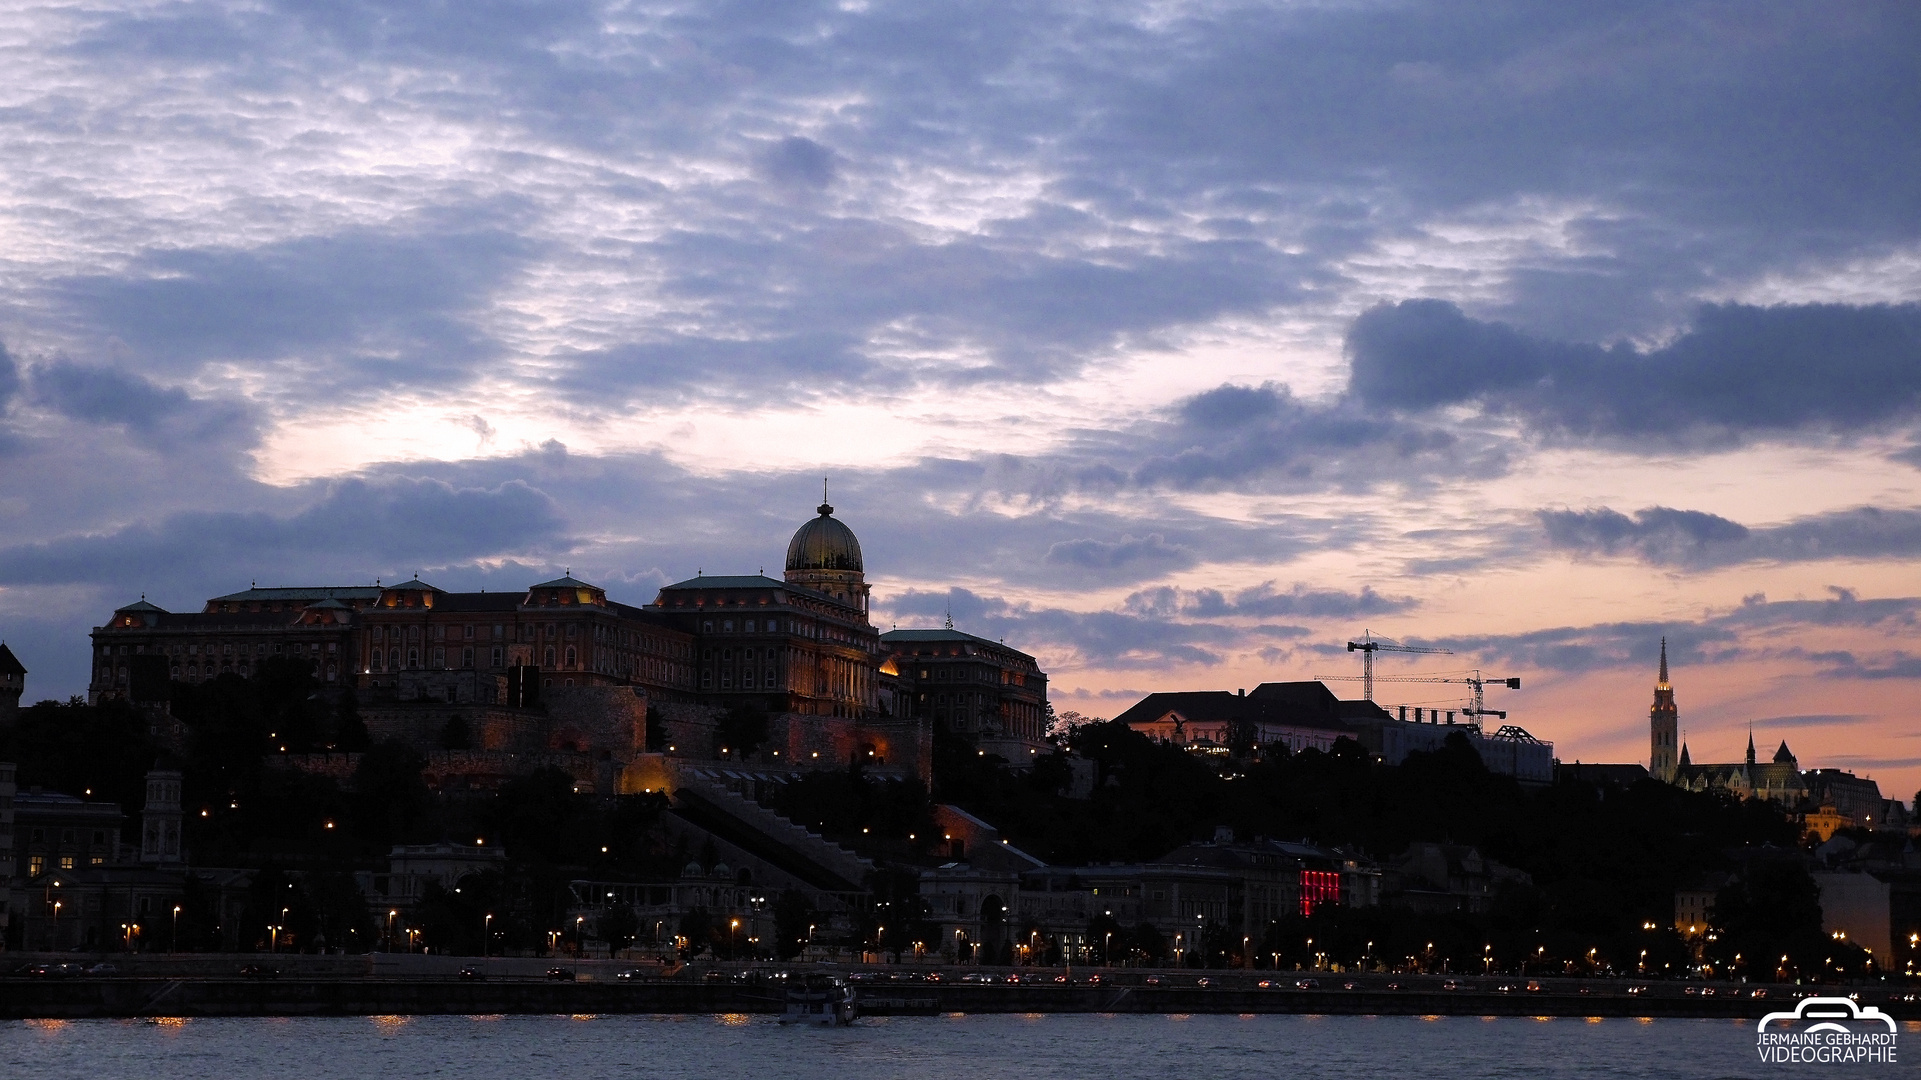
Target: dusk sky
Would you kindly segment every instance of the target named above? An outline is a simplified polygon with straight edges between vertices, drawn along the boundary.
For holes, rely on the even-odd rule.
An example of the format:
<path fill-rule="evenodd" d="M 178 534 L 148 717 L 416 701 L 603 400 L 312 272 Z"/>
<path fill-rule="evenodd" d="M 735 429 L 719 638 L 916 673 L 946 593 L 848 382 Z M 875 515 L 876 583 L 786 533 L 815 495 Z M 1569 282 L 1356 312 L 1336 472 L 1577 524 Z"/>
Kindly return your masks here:
<path fill-rule="evenodd" d="M 1921 771 L 1921 8 L 1911 3 L 948 3 L 194 2 L 8 3 L 0 20 L 0 635 L 29 668 L 29 699 L 85 692 L 88 630 L 140 595 L 177 611 L 250 584 L 355 584 L 420 574 L 440 588 L 517 590 L 568 568 L 634 605 L 694 573 L 779 573 L 787 539 L 820 500 L 821 486 L 863 543 L 880 626 L 955 625 L 1038 655 L 1056 707 L 1110 717 L 1151 689 L 1226 689 L 1361 670 L 1342 643 L 1366 630 L 1455 654 L 1382 661 L 1384 675 L 1475 668 L 1526 682 L 1489 700 L 1571 761 L 1644 761 L 1658 642 L 1668 636 L 1682 724 L 1696 762 L 1738 759 L 1750 724 L 1764 758 L 1785 738 L 1803 763 L 1872 774 L 1887 797 L 1913 798 Z M 1459 709 L 1457 687 L 1394 683 L 1378 700 Z"/>

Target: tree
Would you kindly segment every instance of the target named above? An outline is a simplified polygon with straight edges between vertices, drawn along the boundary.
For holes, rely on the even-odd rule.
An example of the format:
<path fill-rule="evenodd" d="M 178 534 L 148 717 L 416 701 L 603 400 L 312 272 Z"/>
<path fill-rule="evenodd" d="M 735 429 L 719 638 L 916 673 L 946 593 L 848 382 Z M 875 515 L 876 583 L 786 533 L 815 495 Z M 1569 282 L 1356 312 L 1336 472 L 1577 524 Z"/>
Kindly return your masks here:
<path fill-rule="evenodd" d="M 721 750 L 738 759 L 747 759 L 768 738 L 769 722 L 767 711 L 758 702 L 747 701 L 730 708 L 721 718 L 716 730 L 717 750 Z"/>
<path fill-rule="evenodd" d="M 645 721 L 645 748 L 650 752 L 664 751 L 668 745 L 668 734 L 664 716 L 656 705 L 648 704 Z"/>
<path fill-rule="evenodd" d="M 804 894 L 796 889 L 787 889 L 776 897 L 774 904 L 775 938 L 775 954 L 782 959 L 788 959 L 801 953 L 807 945 L 811 927 L 816 923 L 817 915 Z"/>
<path fill-rule="evenodd" d="M 614 904 L 603 910 L 595 920 L 595 936 L 608 943 L 610 949 L 616 951 L 626 948 L 636 939 L 640 928 L 640 919 L 632 908 L 625 904 Z"/>
<path fill-rule="evenodd" d="M 472 740 L 469 726 L 465 717 L 459 714 L 455 714 L 448 719 L 441 732 L 439 741 L 442 749 L 449 750 L 465 750 L 472 749 Z"/>
<path fill-rule="evenodd" d="M 379 849 L 404 840 L 429 807 L 430 793 L 423 776 L 427 760 L 416 751 L 398 741 L 385 741 L 364 752 L 353 775 L 353 821 L 356 834 Z"/>

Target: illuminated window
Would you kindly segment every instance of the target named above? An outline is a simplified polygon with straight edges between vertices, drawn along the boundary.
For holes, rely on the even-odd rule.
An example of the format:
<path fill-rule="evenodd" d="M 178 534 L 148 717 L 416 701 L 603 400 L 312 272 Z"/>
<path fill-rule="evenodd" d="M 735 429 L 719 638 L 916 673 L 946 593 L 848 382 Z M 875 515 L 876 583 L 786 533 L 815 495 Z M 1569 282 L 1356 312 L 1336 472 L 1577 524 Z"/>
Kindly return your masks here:
<path fill-rule="evenodd" d="M 59 868 L 65 870 L 70 870 L 74 868 L 74 856 L 60 856 L 58 862 Z"/>

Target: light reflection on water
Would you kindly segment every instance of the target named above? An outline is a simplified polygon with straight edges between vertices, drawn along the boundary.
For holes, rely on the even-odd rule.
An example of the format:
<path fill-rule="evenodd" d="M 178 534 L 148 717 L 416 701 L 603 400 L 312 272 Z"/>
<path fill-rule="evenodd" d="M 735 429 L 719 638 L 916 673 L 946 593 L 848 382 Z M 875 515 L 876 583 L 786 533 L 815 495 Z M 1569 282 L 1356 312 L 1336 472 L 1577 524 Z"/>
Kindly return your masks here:
<path fill-rule="evenodd" d="M 1757 1062 L 1751 1021 L 1619 1019 L 1554 1022 L 1546 1018 L 1148 1015 L 948 1015 L 922 1018 L 870 1018 L 849 1029 L 781 1028 L 768 1016 L 602 1016 L 448 1016 L 150 1021 L 37 1021 L 0 1023 L 0 1076 L 56 1080 L 153 1080 L 155 1076 L 323 1080 L 428 1074 L 472 1080 L 751 1078 L 755 1080 L 891 1080 L 897 1078 L 1172 1080 L 1279 1076 L 1363 1080 L 1406 1076 L 1587 1078 L 1672 1078 L 1775 1077 L 1793 1071 Z M 1905 1064 L 1848 1070 L 1860 1075 L 1921 1077 L 1921 1066 Z M 1921 1025 L 1907 1024 L 1901 1036 L 1912 1045 L 1909 1061 L 1921 1062 Z"/>

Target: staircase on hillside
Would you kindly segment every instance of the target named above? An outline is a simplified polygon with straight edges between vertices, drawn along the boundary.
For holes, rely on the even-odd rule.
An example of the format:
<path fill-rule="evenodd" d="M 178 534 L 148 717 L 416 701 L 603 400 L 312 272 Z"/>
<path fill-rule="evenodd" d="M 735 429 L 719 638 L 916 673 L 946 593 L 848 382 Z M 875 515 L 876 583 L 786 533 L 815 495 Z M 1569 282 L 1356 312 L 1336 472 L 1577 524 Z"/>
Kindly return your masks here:
<path fill-rule="evenodd" d="M 818 871 L 814 874 L 796 874 L 825 886 L 829 883 L 819 880 L 821 870 L 840 882 L 842 890 L 863 890 L 868 876 L 876 869 L 874 863 L 842 845 L 833 842 L 717 782 L 684 774 L 674 792 L 675 803 L 699 816 L 717 814 Z M 791 860 L 777 858 L 763 851 L 754 851 L 787 870 Z M 727 838 L 752 852 L 758 846 L 741 842 L 741 836 L 735 835 Z"/>

